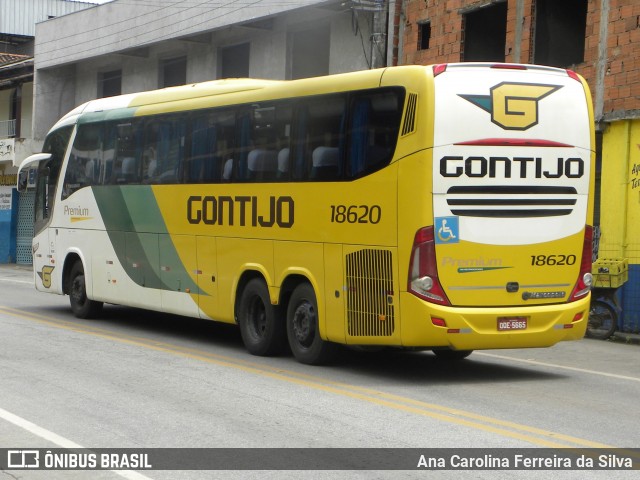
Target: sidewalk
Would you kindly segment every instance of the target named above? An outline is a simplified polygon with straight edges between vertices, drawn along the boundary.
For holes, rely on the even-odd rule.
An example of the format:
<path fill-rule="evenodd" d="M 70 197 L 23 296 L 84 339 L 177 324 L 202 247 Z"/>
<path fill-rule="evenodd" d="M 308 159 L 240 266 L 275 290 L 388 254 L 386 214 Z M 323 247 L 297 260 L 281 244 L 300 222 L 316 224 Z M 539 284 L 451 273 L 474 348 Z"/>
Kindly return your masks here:
<path fill-rule="evenodd" d="M 0 264 L 0 281 L 5 280 L 9 281 L 13 281 L 23 283 L 28 283 L 33 284 L 33 274 L 32 265 L 4 264 Z"/>
<path fill-rule="evenodd" d="M 640 334 L 622 332 L 618 331 L 611 337 L 611 340 L 622 343 L 632 344 L 636 345 L 640 345 Z"/>

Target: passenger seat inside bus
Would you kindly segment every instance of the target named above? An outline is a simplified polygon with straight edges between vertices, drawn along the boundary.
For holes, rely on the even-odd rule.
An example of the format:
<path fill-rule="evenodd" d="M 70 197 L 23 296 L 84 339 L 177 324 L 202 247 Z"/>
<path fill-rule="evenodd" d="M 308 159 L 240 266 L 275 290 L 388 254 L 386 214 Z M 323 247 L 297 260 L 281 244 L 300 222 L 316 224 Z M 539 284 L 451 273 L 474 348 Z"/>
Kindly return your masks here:
<path fill-rule="evenodd" d="M 222 175 L 223 181 L 227 182 L 231 181 L 232 174 L 233 170 L 233 159 L 230 158 L 225 161 L 223 168 L 223 173 Z"/>
<path fill-rule="evenodd" d="M 133 183 L 137 183 L 137 163 L 135 157 L 126 157 L 122 159 L 122 165 L 120 175 L 117 176 L 117 183 L 124 184 Z"/>
<path fill-rule="evenodd" d="M 256 149 L 249 152 L 247 159 L 247 166 L 250 180 L 269 181 L 275 180 L 278 167 L 278 158 L 276 150 Z"/>
<path fill-rule="evenodd" d="M 316 180 L 334 180 L 338 178 L 339 174 L 339 147 L 334 147 L 321 146 L 314 149 L 312 155 L 312 168 L 310 178 Z"/>
<path fill-rule="evenodd" d="M 289 162 L 290 150 L 287 146 L 287 148 L 282 148 L 278 153 L 278 168 L 277 179 L 286 179 L 288 175 L 289 167 Z"/>

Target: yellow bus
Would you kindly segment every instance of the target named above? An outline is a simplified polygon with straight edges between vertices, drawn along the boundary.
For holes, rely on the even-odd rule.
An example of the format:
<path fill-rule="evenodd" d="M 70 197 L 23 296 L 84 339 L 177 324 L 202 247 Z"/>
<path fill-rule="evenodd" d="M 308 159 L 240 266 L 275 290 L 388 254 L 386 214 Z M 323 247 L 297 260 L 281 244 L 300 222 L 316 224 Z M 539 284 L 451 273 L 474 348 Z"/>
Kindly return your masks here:
<path fill-rule="evenodd" d="M 72 311 L 80 319 L 98 316 L 105 302 L 238 324 L 246 348 L 254 355 L 275 355 L 289 348 L 300 363 L 317 364 L 330 360 L 336 344 L 430 349 L 443 358 L 463 358 L 475 349 L 542 347 L 584 336 L 590 302 L 594 132 L 590 94 L 584 80 L 572 71 L 531 65 L 467 64 L 396 67 L 291 81 L 240 79 L 221 80 L 90 101 L 67 114 L 49 131 L 42 152 L 24 161 L 19 174 L 19 190 L 35 185 L 34 277 L 37 290 L 69 295 Z"/>

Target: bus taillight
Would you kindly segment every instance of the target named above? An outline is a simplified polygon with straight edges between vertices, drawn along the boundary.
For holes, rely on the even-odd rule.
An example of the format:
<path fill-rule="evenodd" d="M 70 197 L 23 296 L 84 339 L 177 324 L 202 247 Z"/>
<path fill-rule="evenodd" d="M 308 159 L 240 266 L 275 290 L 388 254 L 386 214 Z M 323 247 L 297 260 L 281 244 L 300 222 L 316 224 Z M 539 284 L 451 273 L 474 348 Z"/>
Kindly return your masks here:
<path fill-rule="evenodd" d="M 583 249 L 579 275 L 577 282 L 569 301 L 576 301 L 588 294 L 592 285 L 592 276 L 591 272 L 592 260 L 592 250 L 593 230 L 592 226 L 587 225 L 585 229 Z"/>
<path fill-rule="evenodd" d="M 443 305 L 451 305 L 441 285 L 438 277 L 433 226 L 422 228 L 416 233 L 412 249 L 409 274 L 409 281 L 408 290 L 415 295 L 427 301 Z"/>

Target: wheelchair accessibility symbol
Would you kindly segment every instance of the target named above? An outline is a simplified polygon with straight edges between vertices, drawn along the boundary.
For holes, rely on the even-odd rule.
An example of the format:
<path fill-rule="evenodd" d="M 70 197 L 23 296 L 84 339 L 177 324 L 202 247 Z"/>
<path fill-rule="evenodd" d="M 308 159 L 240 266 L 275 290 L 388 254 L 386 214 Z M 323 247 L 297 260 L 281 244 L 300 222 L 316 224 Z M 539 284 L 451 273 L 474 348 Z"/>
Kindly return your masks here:
<path fill-rule="evenodd" d="M 450 244 L 459 242 L 459 221 L 458 217 L 436 217 L 435 222 L 435 232 L 436 230 L 435 241 L 436 244 Z"/>

